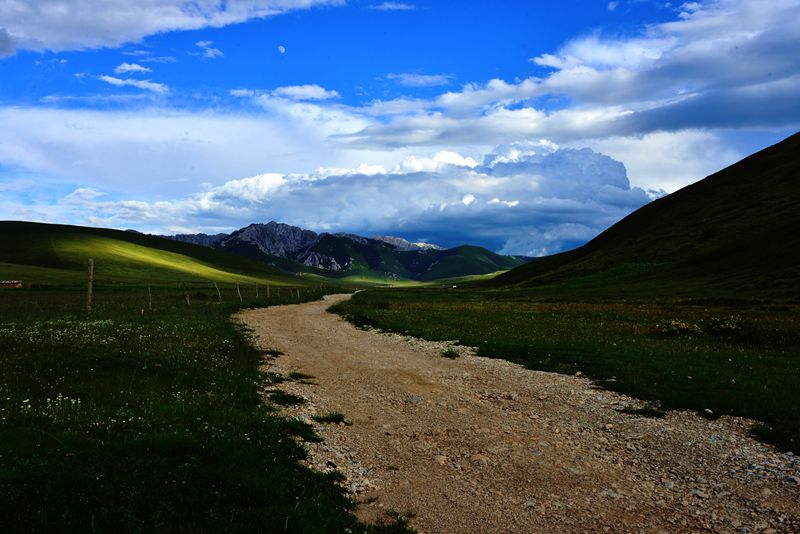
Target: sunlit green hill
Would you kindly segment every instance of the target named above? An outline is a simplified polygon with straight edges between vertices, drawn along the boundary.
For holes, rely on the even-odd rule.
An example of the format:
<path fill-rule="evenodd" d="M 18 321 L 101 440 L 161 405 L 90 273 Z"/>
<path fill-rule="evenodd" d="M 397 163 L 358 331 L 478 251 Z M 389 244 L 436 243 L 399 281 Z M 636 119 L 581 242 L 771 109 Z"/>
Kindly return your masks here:
<path fill-rule="evenodd" d="M 578 249 L 533 261 L 499 276 L 488 283 L 493 286 L 548 287 L 595 294 L 689 295 L 799 297 L 800 290 L 800 133 L 784 140 L 694 184 L 642 207 Z"/>
<path fill-rule="evenodd" d="M 81 284 L 85 281 L 88 258 L 93 258 L 95 266 L 95 282 L 100 285 L 140 284 L 157 285 L 206 281 L 303 285 L 311 282 L 314 277 L 299 277 L 288 274 L 274 267 L 236 255 L 208 248 L 132 232 L 84 227 L 11 221 L 0 221 L 0 278 L 20 280 L 32 284 Z"/>

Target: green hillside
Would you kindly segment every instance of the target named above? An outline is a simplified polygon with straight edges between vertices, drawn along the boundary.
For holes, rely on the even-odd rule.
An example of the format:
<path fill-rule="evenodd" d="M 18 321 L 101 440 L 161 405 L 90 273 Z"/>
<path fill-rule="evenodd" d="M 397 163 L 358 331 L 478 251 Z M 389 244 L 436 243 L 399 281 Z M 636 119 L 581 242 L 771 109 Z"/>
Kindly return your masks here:
<path fill-rule="evenodd" d="M 587 293 L 615 294 L 706 295 L 763 296 L 797 298 L 800 294 L 800 186 L 800 133 L 782 141 L 694 184 L 644 206 L 578 249 L 537 260 L 507 272 L 487 283 L 491 286 L 547 286 Z"/>
<path fill-rule="evenodd" d="M 355 275 L 416 280 L 425 282 L 467 276 L 481 275 L 513 268 L 523 263 L 524 260 L 509 256 L 501 256 L 481 247 L 465 245 L 450 249 L 421 252 L 415 251 L 398 251 L 381 243 L 377 247 L 372 239 L 365 243 L 361 243 L 345 238 L 329 235 L 322 239 L 314 249 L 335 258 L 342 266 L 349 261 L 351 266 L 347 274 Z"/>
<path fill-rule="evenodd" d="M 268 282 L 296 285 L 304 284 L 303 279 L 285 273 L 276 268 L 235 255 L 208 248 L 137 233 L 106 229 L 12 221 L 0 221 L 0 279 L 18 279 L 30 284 L 81 284 L 85 281 L 87 261 L 90 257 L 94 259 L 96 283 L 101 286 L 123 284 L 167 284 L 208 281 L 251 283 Z"/>
<path fill-rule="evenodd" d="M 426 281 L 483 275 L 503 270 L 511 269 L 522 264 L 524 260 L 509 256 L 499 255 L 481 247 L 465 245 L 456 248 L 440 251 L 434 251 L 427 254 L 432 260 L 426 271 L 419 276 L 419 280 Z"/>

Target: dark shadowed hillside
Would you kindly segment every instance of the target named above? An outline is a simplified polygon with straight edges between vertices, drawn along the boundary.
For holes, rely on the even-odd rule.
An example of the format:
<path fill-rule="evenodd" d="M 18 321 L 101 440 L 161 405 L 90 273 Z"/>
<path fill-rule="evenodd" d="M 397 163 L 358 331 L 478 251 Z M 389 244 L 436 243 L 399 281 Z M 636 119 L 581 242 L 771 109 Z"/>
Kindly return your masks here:
<path fill-rule="evenodd" d="M 202 244 L 269 264 L 290 272 L 303 272 L 338 278 L 352 276 L 383 280 L 407 280 L 430 281 L 439 279 L 489 274 L 522 265 L 527 258 L 499 255 L 480 247 L 465 245 L 449 249 L 423 243 L 411 243 L 403 239 L 389 236 L 370 238 L 344 233 L 318 233 L 297 227 L 273 221 L 265 224 L 253 224 L 221 237 L 202 234 L 169 236 L 173 240 Z"/>
<path fill-rule="evenodd" d="M 696 183 L 642 207 L 578 249 L 537 260 L 507 272 L 488 282 L 492 286 L 557 286 L 592 293 L 707 295 L 796 297 L 800 294 L 800 134 L 796 134 Z"/>

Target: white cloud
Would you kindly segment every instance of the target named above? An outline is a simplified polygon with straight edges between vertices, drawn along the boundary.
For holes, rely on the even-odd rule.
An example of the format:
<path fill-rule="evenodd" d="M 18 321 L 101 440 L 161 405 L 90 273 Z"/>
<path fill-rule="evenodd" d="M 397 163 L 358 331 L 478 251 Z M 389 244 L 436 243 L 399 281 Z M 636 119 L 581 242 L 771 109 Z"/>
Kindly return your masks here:
<path fill-rule="evenodd" d="M 609 3 L 608 1 L 607 7 L 608 11 L 615 11 L 619 5 L 619 2 L 617 1 L 610 1 Z"/>
<path fill-rule="evenodd" d="M 155 56 L 151 57 L 146 57 L 141 59 L 140 62 L 149 63 L 177 63 L 177 58 L 170 56 Z"/>
<path fill-rule="evenodd" d="M 208 27 L 217 28 L 250 20 L 270 17 L 291 11 L 325 5 L 341 5 L 345 0 L 242 0 L 223 2 L 204 0 L 193 2 L 182 0 L 131 0 L 123 2 L 109 2 L 105 0 L 39 0 L 32 2 L 0 1 L 0 26 L 12 42 L 10 49 L 22 49 L 62 51 L 118 46 L 128 42 L 137 42 L 147 36 L 175 30 L 196 30 Z M 9 46 L 2 47 L 4 33 L 0 33 L 0 50 L 8 50 Z"/>
<path fill-rule="evenodd" d="M 327 90 L 320 86 L 315 84 L 280 87 L 271 92 L 274 96 L 283 97 L 298 101 L 311 100 L 326 100 L 339 98 L 339 93 L 334 90 Z"/>
<path fill-rule="evenodd" d="M 251 89 L 235 89 L 229 91 L 229 95 L 236 97 L 254 97 L 260 94 L 256 91 Z"/>
<path fill-rule="evenodd" d="M 488 204 L 501 204 L 510 207 L 515 207 L 519 205 L 519 201 L 516 200 L 512 201 L 505 201 L 496 197 L 488 201 Z"/>
<path fill-rule="evenodd" d="M 164 84 L 148 81 L 150 80 L 127 79 L 123 79 L 106 75 L 101 75 L 97 77 L 100 80 L 115 86 L 122 87 L 129 86 L 161 94 L 169 92 L 169 87 Z"/>
<path fill-rule="evenodd" d="M 281 45 L 278 45 L 277 49 L 280 54 L 282 55 L 286 53 L 286 49 L 285 46 Z"/>
<path fill-rule="evenodd" d="M 367 122 L 343 112 L 330 111 L 311 104 L 266 97 L 264 111 L 259 113 L 194 112 L 147 108 L 130 111 L 97 111 L 48 107 L 0 107 L 0 160 L 6 168 L 18 169 L 86 187 L 125 191 L 132 195 L 145 195 L 157 190 L 165 195 L 190 192 L 191 184 L 206 182 L 218 185 L 234 176 L 250 176 L 262 173 L 267 169 L 277 172 L 304 172 L 322 166 L 354 167 L 363 161 L 396 162 L 403 154 L 370 154 L 357 150 L 347 150 L 329 140 L 326 136 L 363 129 Z M 130 99 L 145 95 L 124 95 Z"/>
<path fill-rule="evenodd" d="M 141 73 L 152 72 L 152 69 L 136 64 L 132 64 L 125 62 L 117 66 L 114 70 L 115 74 L 134 73 Z"/>
<path fill-rule="evenodd" d="M 378 4 L 368 6 L 368 9 L 378 11 L 406 11 L 415 10 L 416 6 L 412 4 L 402 2 L 386 1 L 384 3 Z"/>
<path fill-rule="evenodd" d="M 202 58 L 209 59 L 215 59 L 220 58 L 224 56 L 223 52 L 216 48 L 213 41 L 199 41 L 194 44 L 202 50 L 200 54 Z"/>
<path fill-rule="evenodd" d="M 440 151 L 429 157 L 408 156 L 398 165 L 394 168 L 394 172 L 410 172 L 439 171 L 448 166 L 452 166 L 463 167 L 472 169 L 480 165 L 476 160 L 470 157 L 465 157 L 457 153 L 450 151 Z"/>
<path fill-rule="evenodd" d="M 397 74 L 391 73 L 386 76 L 387 79 L 395 81 L 399 84 L 406 87 L 431 87 L 447 85 L 452 81 L 453 76 L 440 74 L 434 75 L 429 75 L 409 73 L 401 73 Z"/>
<path fill-rule="evenodd" d="M 85 205 L 98 198 L 105 196 L 105 193 L 91 188 L 77 188 L 69 194 L 64 197 L 60 200 L 66 204 Z"/>
<path fill-rule="evenodd" d="M 543 76 L 513 82 L 497 79 L 481 84 L 468 84 L 457 91 L 450 91 L 429 99 L 400 98 L 386 101 L 375 101 L 358 111 L 380 119 L 350 137 L 353 146 L 378 148 L 417 146 L 451 147 L 498 144 L 543 137 L 562 143 L 576 143 L 605 138 L 634 138 L 658 133 L 746 128 L 789 128 L 800 126 L 800 102 L 796 88 L 800 80 L 800 61 L 794 51 L 800 48 L 800 35 L 793 22 L 800 19 L 800 4 L 795 0 L 777 0 L 767 3 L 756 0 L 723 0 L 684 7 L 691 12 L 686 18 L 649 26 L 639 35 L 624 38 L 594 34 L 569 41 L 557 53 L 543 54 L 531 60 L 539 66 L 554 69 Z M 565 103 L 549 109 L 537 106 L 538 99 L 555 97 Z M 718 154 L 709 165 L 728 163 L 729 157 Z M 664 187 L 672 187 L 677 181 L 673 178 L 664 179 Z"/>
<path fill-rule="evenodd" d="M 682 132 L 661 132 L 649 134 L 639 137 L 613 137 L 587 142 L 591 147 L 620 161 L 624 161 L 632 183 L 646 190 L 673 192 L 713 173 L 737 161 L 743 155 L 730 148 L 714 134 L 700 131 L 686 131 Z"/>

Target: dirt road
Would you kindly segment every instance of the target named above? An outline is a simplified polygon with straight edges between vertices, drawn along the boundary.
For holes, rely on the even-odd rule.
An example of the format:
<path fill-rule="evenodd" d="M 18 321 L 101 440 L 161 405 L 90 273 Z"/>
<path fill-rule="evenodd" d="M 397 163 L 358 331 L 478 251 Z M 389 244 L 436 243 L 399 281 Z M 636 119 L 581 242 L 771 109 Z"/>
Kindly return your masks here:
<path fill-rule="evenodd" d="M 439 354 L 449 344 L 428 342 L 397 335 L 357 329 L 325 309 L 349 295 L 335 295 L 318 302 L 246 311 L 236 317 L 254 330 L 263 348 L 284 351 L 283 355 L 265 364 L 265 370 L 287 374 L 294 370 L 315 376 L 313 383 L 285 382 L 279 388 L 308 398 L 308 402 L 285 412 L 313 423 L 325 441 L 321 444 L 307 444 L 310 466 L 320 470 L 337 469 L 347 476 L 346 486 L 362 503 L 357 513 L 365 520 L 377 519 L 390 510 L 413 515 L 411 524 L 421 532 L 762 532 L 800 532 L 800 457 L 779 453 L 747 436 L 748 421 L 726 417 L 712 421 L 690 413 L 672 413 L 661 419 L 631 416 L 618 411 L 635 400 L 595 388 L 588 379 L 527 370 L 505 361 L 476 357 L 460 346 L 461 357 L 450 361 Z M 350 426 L 314 423 L 308 416 L 336 410 L 353 422 Z"/>

